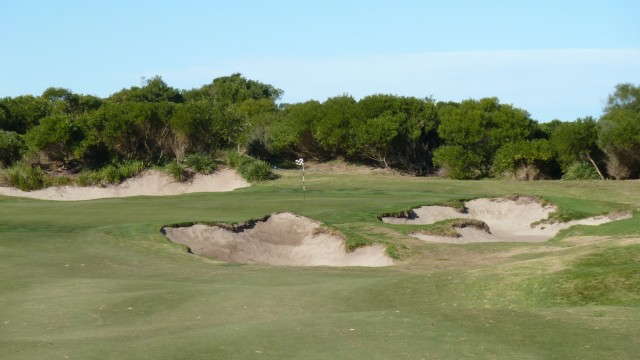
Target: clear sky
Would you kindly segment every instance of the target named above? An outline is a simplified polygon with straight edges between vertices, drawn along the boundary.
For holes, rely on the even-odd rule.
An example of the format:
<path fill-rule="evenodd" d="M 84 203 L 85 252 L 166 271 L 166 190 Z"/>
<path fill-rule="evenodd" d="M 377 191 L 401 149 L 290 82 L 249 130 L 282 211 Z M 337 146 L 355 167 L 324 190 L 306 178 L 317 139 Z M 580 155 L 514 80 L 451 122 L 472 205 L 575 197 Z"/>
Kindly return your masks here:
<path fill-rule="evenodd" d="M 285 91 L 282 102 L 298 102 L 314 99 L 323 101 L 328 97 L 349 93 L 357 99 L 377 92 L 422 97 L 430 96 L 443 101 L 497 96 L 501 101 L 529 111 L 535 119 L 544 122 L 552 119 L 573 120 L 579 117 L 600 115 L 604 101 L 617 83 L 628 82 L 640 85 L 640 0 L 565 1 L 559 0 L 490 1 L 330 0 L 316 1 L 292 0 L 180 1 L 146 0 L 58 1 L 0 0 L 0 97 L 28 94 L 38 95 L 49 86 L 68 88 L 77 93 L 107 96 L 121 89 L 140 84 L 140 78 L 159 75 L 171 86 L 182 89 L 200 87 L 217 77 L 239 72 L 252 79 L 268 83 Z"/>

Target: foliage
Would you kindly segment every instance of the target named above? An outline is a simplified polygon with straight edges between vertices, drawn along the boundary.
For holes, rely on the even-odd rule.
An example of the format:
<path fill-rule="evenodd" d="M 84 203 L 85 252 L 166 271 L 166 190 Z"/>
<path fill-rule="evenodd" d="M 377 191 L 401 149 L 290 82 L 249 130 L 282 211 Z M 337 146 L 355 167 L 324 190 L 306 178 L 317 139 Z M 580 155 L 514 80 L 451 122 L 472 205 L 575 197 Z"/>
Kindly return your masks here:
<path fill-rule="evenodd" d="M 20 135 L 12 131 L 8 131 L 0 130 L 0 166 L 9 166 L 21 158 L 23 152 L 25 148 L 25 145 L 24 141 Z"/>
<path fill-rule="evenodd" d="M 563 173 L 562 180 L 588 180 L 599 179 L 597 172 L 591 164 L 584 162 L 575 162 L 568 167 Z"/>
<path fill-rule="evenodd" d="M 35 97 L 31 95 L 25 95 L 12 98 L 6 98 L 0 99 L 0 130 L 10 131 L 14 131 L 20 134 L 24 134 L 33 127 L 37 125 L 41 119 L 49 115 L 49 105 L 46 100 L 40 97 Z"/>
<path fill-rule="evenodd" d="M 200 153 L 198 154 L 192 154 L 187 156 L 185 160 L 185 165 L 190 168 L 197 173 L 208 174 L 212 174 L 216 169 L 216 162 L 209 156 L 206 154 Z"/>
<path fill-rule="evenodd" d="M 495 154 L 493 171 L 497 176 L 508 172 L 515 176 L 519 169 L 525 173 L 526 180 L 533 180 L 540 177 L 540 173 L 547 172 L 553 165 L 549 163 L 553 160 L 555 153 L 547 140 L 540 139 L 523 141 L 504 144 Z"/>
<path fill-rule="evenodd" d="M 246 180 L 250 182 L 256 182 L 275 179 L 277 177 L 273 172 L 271 167 L 267 162 L 253 158 L 247 155 L 232 151 L 227 154 L 227 164 L 234 169 Z"/>
<path fill-rule="evenodd" d="M 239 103 L 243 101 L 251 99 L 255 100 L 264 99 L 269 99 L 274 101 L 282 97 L 283 91 L 267 84 L 244 78 L 240 73 L 235 73 L 230 76 L 220 77 L 213 80 L 212 84 L 206 87 L 210 95 L 215 101 L 223 103 Z"/>
<path fill-rule="evenodd" d="M 562 169 L 565 173 L 575 162 L 585 162 L 589 161 L 594 168 L 596 175 L 599 170 L 596 160 L 601 158 L 602 154 L 597 145 L 599 126 L 595 119 L 589 117 L 582 119 L 578 119 L 573 122 L 559 122 L 556 126 L 554 131 L 551 135 L 551 143 L 556 153 L 556 158 Z"/>
<path fill-rule="evenodd" d="M 476 176 L 476 171 L 480 166 L 481 159 L 478 155 L 470 152 L 458 145 L 446 145 L 435 149 L 433 160 L 435 165 L 443 169 L 447 177 L 454 179 L 468 179 Z"/>
<path fill-rule="evenodd" d="M 467 165 L 478 171 L 481 176 L 488 176 L 493 164 L 493 158 L 496 151 L 505 143 L 522 141 L 528 139 L 534 130 L 535 124 L 526 111 L 508 105 L 500 104 L 497 98 L 486 98 L 479 100 L 466 100 L 454 105 L 445 105 L 439 109 L 440 125 L 437 132 L 447 145 L 459 147 L 469 153 L 468 158 L 474 158 L 474 162 L 462 161 Z"/>
<path fill-rule="evenodd" d="M 169 162 L 163 169 L 172 176 L 174 180 L 179 182 L 183 182 L 189 179 L 190 175 L 185 166 L 176 162 Z"/>
<path fill-rule="evenodd" d="M 270 127 L 269 145 L 277 155 L 296 157 L 301 156 L 318 160 L 325 160 L 330 156 L 320 144 L 315 136 L 316 130 L 316 125 L 320 123 L 324 117 L 325 107 L 317 101 L 307 101 L 307 102 L 289 105 L 284 108 L 284 117 Z"/>
<path fill-rule="evenodd" d="M 45 176 L 40 166 L 33 166 L 23 161 L 16 163 L 12 166 L 4 170 L 4 180 L 8 185 L 19 189 L 23 191 L 29 191 L 41 189 L 45 186 Z"/>
<path fill-rule="evenodd" d="M 85 171 L 79 174 L 75 182 L 80 186 L 100 185 L 111 184 L 117 184 L 126 179 L 133 177 L 143 171 L 146 167 L 142 161 L 126 161 L 119 163 L 109 164 L 101 168 L 94 170 Z"/>
<path fill-rule="evenodd" d="M 640 87 L 629 84 L 621 84 L 616 87 L 616 91 L 609 97 L 605 113 L 600 120 L 600 129 L 598 144 L 603 150 L 607 156 L 607 169 L 609 174 L 617 179 L 636 178 L 640 176 Z"/>
<path fill-rule="evenodd" d="M 80 130 L 70 115 L 52 115 L 42 119 L 39 125 L 35 127 L 30 131 L 25 136 L 29 149 L 35 153 L 40 152 L 44 153 L 50 160 L 58 162 L 64 162 L 68 161 L 73 153 L 74 147 L 80 142 L 81 138 Z"/>
<path fill-rule="evenodd" d="M 170 86 L 158 76 L 144 80 L 142 85 L 123 89 L 104 99 L 89 95 L 75 94 L 70 89 L 50 87 L 39 96 L 27 95 L 0 99 L 0 163 L 8 165 L 29 154 L 45 168 L 62 168 L 69 170 L 105 168 L 123 161 L 140 161 L 150 165 L 162 165 L 173 162 L 183 164 L 189 154 L 207 154 L 234 149 L 277 164 L 301 157 L 318 161 L 343 160 L 393 169 L 416 175 L 437 173 L 436 164 L 455 178 L 485 177 L 500 171 L 523 172 L 529 178 L 541 175 L 558 178 L 557 162 L 565 173 L 574 162 L 588 162 L 601 177 L 636 178 L 640 176 L 640 132 L 638 87 L 620 83 L 612 95 L 601 119 L 585 118 L 569 122 L 553 121 L 538 125 L 524 110 L 502 103 L 496 98 L 471 99 L 460 102 L 436 102 L 432 99 L 382 94 L 369 95 L 358 100 L 347 94 L 332 97 L 323 102 L 314 101 L 292 104 L 277 104 L 283 92 L 271 85 L 248 79 L 237 73 L 215 79 L 210 83 L 191 90 L 179 90 Z M 535 157 L 531 152 L 538 140 L 548 140 L 556 153 L 550 159 L 539 146 Z M 106 181 L 101 175 L 84 176 L 85 182 Z M 117 170 L 110 168 L 105 178 L 118 179 Z M 23 138 L 27 148 L 20 145 Z M 258 166 L 266 171 L 267 165 Z"/>

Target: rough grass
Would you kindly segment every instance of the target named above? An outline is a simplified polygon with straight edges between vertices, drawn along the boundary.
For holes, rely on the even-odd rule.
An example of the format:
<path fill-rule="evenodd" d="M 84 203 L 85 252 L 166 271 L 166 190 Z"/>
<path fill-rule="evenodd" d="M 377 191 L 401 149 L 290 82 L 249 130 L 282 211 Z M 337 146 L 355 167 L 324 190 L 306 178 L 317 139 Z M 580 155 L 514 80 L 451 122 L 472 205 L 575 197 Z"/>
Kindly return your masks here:
<path fill-rule="evenodd" d="M 637 282 L 640 216 L 596 227 L 577 227 L 566 231 L 551 242 L 536 244 L 495 243 L 460 245 L 422 243 L 375 219 L 382 213 L 453 200 L 521 193 L 540 196 L 569 211 L 578 211 L 588 215 L 640 207 L 640 182 L 585 182 L 557 181 L 527 183 L 503 181 L 458 181 L 381 176 L 307 174 L 307 197 L 301 193 L 299 171 L 282 172 L 281 179 L 228 193 L 192 194 L 167 197 L 136 197 L 65 203 L 0 197 L 0 359 L 144 359 L 245 359 L 252 358 L 275 359 L 422 359 L 470 358 L 479 359 L 637 359 L 640 328 Z M 280 211 L 289 211 L 321 221 L 356 243 L 384 242 L 394 246 L 400 262 L 391 268 L 299 268 L 225 264 L 189 255 L 183 247 L 170 243 L 157 230 L 164 224 L 201 221 L 236 223 Z"/>
<path fill-rule="evenodd" d="M 440 236 L 456 238 L 460 237 L 460 234 L 455 230 L 458 228 L 462 228 L 471 227 L 490 233 L 490 228 L 485 222 L 475 219 L 449 219 L 426 225 L 418 225 L 419 229 L 410 231 L 410 233 L 416 233 L 433 236 Z"/>

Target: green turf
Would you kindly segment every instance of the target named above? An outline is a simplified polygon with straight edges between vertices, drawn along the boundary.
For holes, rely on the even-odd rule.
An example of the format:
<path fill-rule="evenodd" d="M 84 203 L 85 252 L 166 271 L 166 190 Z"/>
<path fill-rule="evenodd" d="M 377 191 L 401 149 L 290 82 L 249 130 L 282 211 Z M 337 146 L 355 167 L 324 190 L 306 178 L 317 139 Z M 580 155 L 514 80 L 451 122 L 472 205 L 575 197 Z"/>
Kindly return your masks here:
<path fill-rule="evenodd" d="M 382 213 L 402 211 L 414 206 L 480 197 L 519 193 L 541 196 L 575 217 L 640 208 L 640 182 L 562 182 L 455 181 L 405 177 L 307 174 L 307 195 L 303 202 L 298 171 L 289 171 L 278 180 L 229 193 L 113 199 L 65 203 L 0 197 L 0 359 L 459 359 L 635 359 L 640 352 L 640 269 L 639 260 L 640 215 L 636 213 L 633 218 L 597 227 L 580 226 L 565 231 L 554 240 L 541 244 L 427 244 L 408 237 L 397 225 L 382 224 L 376 217 Z M 344 233 L 353 245 L 380 242 L 390 245 L 399 261 L 391 268 L 301 268 L 227 264 L 189 255 L 183 247 L 168 242 L 159 231 L 163 225 L 191 221 L 241 222 L 277 211 L 290 211 L 310 217 Z M 604 236 L 597 239 L 577 236 Z"/>

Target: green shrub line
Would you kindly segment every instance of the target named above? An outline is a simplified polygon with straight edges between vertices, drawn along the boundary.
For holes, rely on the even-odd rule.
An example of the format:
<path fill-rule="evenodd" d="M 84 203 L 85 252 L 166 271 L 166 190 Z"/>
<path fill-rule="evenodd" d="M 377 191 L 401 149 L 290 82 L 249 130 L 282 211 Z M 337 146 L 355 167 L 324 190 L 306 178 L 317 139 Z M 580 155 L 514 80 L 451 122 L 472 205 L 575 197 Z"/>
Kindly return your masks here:
<path fill-rule="evenodd" d="M 234 151 L 227 152 L 227 163 L 231 168 L 235 170 L 246 180 L 250 182 L 257 182 L 276 179 L 277 175 L 273 172 L 271 167 L 267 162 L 253 158 L 253 157 Z"/>

